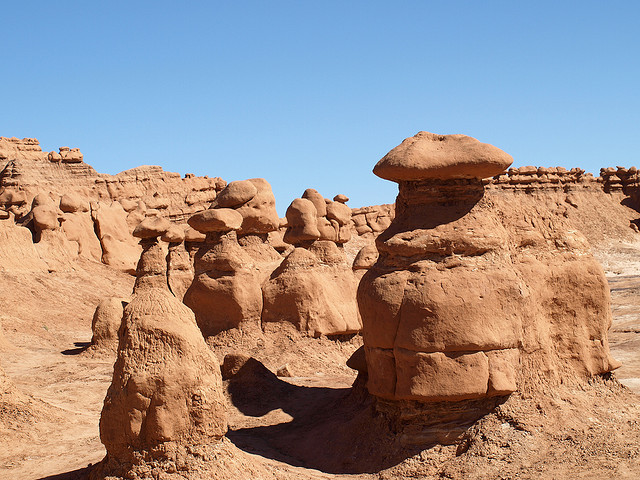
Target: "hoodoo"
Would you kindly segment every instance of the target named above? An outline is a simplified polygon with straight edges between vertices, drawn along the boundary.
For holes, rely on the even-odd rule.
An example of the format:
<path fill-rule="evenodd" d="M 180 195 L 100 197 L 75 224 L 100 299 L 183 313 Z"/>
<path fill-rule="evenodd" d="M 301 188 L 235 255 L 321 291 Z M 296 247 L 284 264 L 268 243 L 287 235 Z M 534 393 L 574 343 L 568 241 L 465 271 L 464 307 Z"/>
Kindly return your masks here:
<path fill-rule="evenodd" d="M 255 328 L 259 327 L 263 303 L 261 285 L 283 259 L 267 240 L 268 233 L 276 230 L 279 224 L 274 197 L 269 183 L 262 178 L 230 182 L 208 209 L 192 216 L 188 222 L 191 227 L 207 236 L 194 257 L 195 276 L 193 282 L 184 295 L 184 303 L 194 311 L 199 326 L 205 337 L 233 328 Z"/>
<path fill-rule="evenodd" d="M 351 209 L 344 203 L 349 199 L 344 195 L 338 195 L 335 201 L 326 200 L 315 189 L 307 189 L 301 198 L 294 199 L 286 213 L 288 227 L 284 235 L 284 241 L 296 247 L 263 285 L 264 307 L 262 314 L 263 326 L 286 322 L 293 324 L 297 329 L 315 336 L 357 333 L 361 328 L 356 301 L 357 280 L 348 262 L 342 247 L 351 237 Z"/>
<path fill-rule="evenodd" d="M 395 220 L 375 241 L 380 257 L 362 278 L 358 292 L 368 370 L 368 390 L 375 396 L 390 400 L 414 400 L 422 402 L 449 402 L 507 395 L 512 392 L 570 378 L 583 378 L 613 370 L 618 364 L 610 357 L 607 336 L 611 320 L 609 292 L 603 270 L 592 257 L 587 240 L 560 217 L 545 217 L 533 206 L 512 204 L 502 190 L 486 190 L 482 178 L 499 175 L 512 163 L 509 155 L 497 148 L 463 135 L 442 135 L 420 132 L 389 152 L 374 168 L 374 174 L 399 183 Z"/>
<path fill-rule="evenodd" d="M 113 379 L 106 396 L 100 422 L 100 437 L 107 450 L 107 457 L 96 471 L 129 478 L 152 468 L 163 470 L 187 469 L 190 447 L 197 446 L 201 450 L 215 446 L 227 430 L 226 417 L 219 364 L 215 356 L 207 346 L 196 324 L 193 312 L 176 298 L 167 288 L 166 259 L 157 238 L 165 233 L 171 225 L 166 220 L 154 217 L 145 219 L 133 232 L 140 238 L 143 251 L 138 264 L 135 287 L 131 302 L 125 307 L 123 320 L 119 333 L 118 357 L 114 366 Z"/>

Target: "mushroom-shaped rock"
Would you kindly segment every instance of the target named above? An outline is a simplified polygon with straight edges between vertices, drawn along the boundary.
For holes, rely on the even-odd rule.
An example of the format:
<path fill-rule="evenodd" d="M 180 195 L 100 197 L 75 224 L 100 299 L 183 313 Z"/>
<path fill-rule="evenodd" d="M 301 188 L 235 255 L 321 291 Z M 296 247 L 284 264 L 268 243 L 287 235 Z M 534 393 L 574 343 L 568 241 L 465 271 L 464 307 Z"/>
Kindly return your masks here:
<path fill-rule="evenodd" d="M 333 199 L 335 202 L 346 203 L 349 201 L 349 197 L 343 194 L 339 194 L 335 196 L 334 197 Z"/>
<path fill-rule="evenodd" d="M 243 219 L 242 215 L 235 210 L 226 208 L 208 209 L 191 216 L 188 221 L 189 225 L 196 230 L 202 233 L 219 232 L 226 232 L 239 229 L 242 225 Z"/>
<path fill-rule="evenodd" d="M 238 235 L 265 234 L 278 229 L 279 225 L 279 218 L 275 206 L 275 198 L 272 191 L 271 186 L 265 179 L 259 178 L 246 180 L 251 183 L 257 188 L 257 193 L 252 199 L 236 208 L 236 211 L 242 215 L 243 219 L 242 226 L 238 231 Z"/>
<path fill-rule="evenodd" d="M 390 400 L 414 400 L 420 402 L 453 402 L 484 399 L 469 408 L 476 412 L 480 403 L 491 404 L 490 397 L 507 395 L 519 389 L 545 389 L 545 381 L 559 383 L 565 378 L 579 379 L 613 370 L 617 364 L 610 356 L 606 333 L 611 321 L 609 292 L 603 270 L 591 255 L 586 240 L 562 217 L 543 222 L 537 202 L 513 204 L 513 199 L 485 186 L 481 179 L 501 172 L 509 165 L 510 157 L 497 149 L 461 135 L 439 136 L 423 132 L 403 142 L 379 162 L 374 173 L 399 183 L 395 220 L 375 241 L 380 256 L 359 281 L 358 298 L 368 370 L 368 392 Z M 536 237 L 547 241 L 531 242 Z"/>
<path fill-rule="evenodd" d="M 220 192 L 216 198 L 216 203 L 219 208 L 233 208 L 244 204 L 254 198 L 258 192 L 258 189 L 250 180 L 232 181 Z"/>
<path fill-rule="evenodd" d="M 189 462 L 184 458 L 195 446 L 201 451 L 216 444 L 225 433 L 227 426 L 219 363 L 212 351 L 208 348 L 196 324 L 193 312 L 171 294 L 167 288 L 161 264 L 154 260 L 162 256 L 160 244 L 147 244 L 138 263 L 157 267 L 150 270 L 138 268 L 136 284 L 131 302 L 125 308 L 119 335 L 118 355 L 114 367 L 112 382 L 105 398 L 100 423 L 100 437 L 107 450 L 107 456 L 101 465 L 105 473 L 119 477 L 134 478 L 129 472 L 124 471 L 139 462 L 144 462 L 146 451 L 156 459 L 178 461 L 175 452 L 182 450 L 181 461 Z"/>
<path fill-rule="evenodd" d="M 414 136 L 406 139 L 399 145 L 393 149 L 376 164 L 373 171 L 379 177 L 396 182 L 436 179 L 486 178 L 500 174 L 506 170 L 513 161 L 511 156 L 493 145 L 482 143 L 474 138 L 464 135 L 440 135 L 422 131 Z"/>
<path fill-rule="evenodd" d="M 133 230 L 133 236 L 142 239 L 152 239 L 161 236 L 171 227 L 171 223 L 163 217 L 151 216 L 152 217 L 147 217 Z"/>

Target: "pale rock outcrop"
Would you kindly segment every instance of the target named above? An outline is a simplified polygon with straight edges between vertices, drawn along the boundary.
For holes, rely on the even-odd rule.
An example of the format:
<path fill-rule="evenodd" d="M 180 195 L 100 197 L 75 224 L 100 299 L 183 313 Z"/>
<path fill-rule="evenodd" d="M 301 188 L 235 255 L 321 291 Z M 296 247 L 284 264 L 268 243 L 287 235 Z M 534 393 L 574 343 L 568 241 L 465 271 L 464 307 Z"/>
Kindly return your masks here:
<path fill-rule="evenodd" d="M 83 154 L 76 148 L 61 147 L 60 152 L 43 153 L 36 139 L 0 138 L 0 209 L 12 213 L 17 224 L 33 226 L 30 206 L 35 196 L 46 191 L 63 213 L 62 236 L 73 243 L 74 256 L 100 260 L 113 267 L 134 273 L 140 247 L 131 238 L 131 233 L 137 224 L 154 213 L 176 222 L 183 222 L 191 215 L 206 208 L 227 184 L 221 178 L 198 177 L 188 174 L 182 179 L 178 173 L 166 172 L 155 166 L 142 166 L 114 175 L 100 174 L 83 161 Z M 41 252 L 45 261 L 56 263 L 54 250 Z M 114 202 L 123 203 L 125 214 L 115 211 Z M 91 210 L 93 216 L 87 217 L 90 204 L 94 206 Z M 129 228 L 122 228 L 124 222 Z"/>
<path fill-rule="evenodd" d="M 140 463 L 155 462 L 157 469 L 186 469 L 192 447 L 204 449 L 217 443 L 227 431 L 226 417 L 219 364 L 215 356 L 207 346 L 196 324 L 193 313 L 167 289 L 165 254 L 147 225 L 139 231 L 143 248 L 136 274 L 137 278 L 131 302 L 126 306 L 119 334 L 118 356 L 114 368 L 113 379 L 106 396 L 100 422 L 100 437 L 107 450 L 107 456 L 93 473 L 125 476 Z"/>
<path fill-rule="evenodd" d="M 109 203 L 101 202 L 96 202 L 92 204 L 91 213 L 96 228 L 96 232 L 101 244 L 102 254 L 102 262 L 113 267 L 127 272 L 134 273 L 136 261 L 140 254 L 140 248 L 135 239 L 132 235 L 132 231 L 127 223 L 127 214 L 118 201 Z"/>
<path fill-rule="evenodd" d="M 109 297 L 102 300 L 97 306 L 92 319 L 92 333 L 91 348 L 97 350 L 116 351 L 118 346 L 118 333 L 122 320 L 124 307 L 128 304 L 128 300 L 118 297 Z"/>
<path fill-rule="evenodd" d="M 33 242 L 32 233 L 29 229 L 15 224 L 11 216 L 5 219 L 0 219 L 0 271 L 46 272 L 48 268 L 47 264 L 41 259 L 37 251 Z"/>
<path fill-rule="evenodd" d="M 307 189 L 301 198 L 295 199 L 287 210 L 287 228 L 283 240 L 297 247 L 291 252 L 263 285 L 264 308 L 262 314 L 263 327 L 282 322 L 289 322 L 299 330 L 315 336 L 355 333 L 361 328 L 355 297 L 357 281 L 341 246 L 350 236 L 351 209 L 342 202 L 325 200 L 315 189 Z"/>
<path fill-rule="evenodd" d="M 617 367 L 608 350 L 607 333 L 611 320 L 609 292 L 601 266 L 592 258 L 587 241 L 562 218 L 541 218 L 535 207 L 518 205 L 497 189 L 485 190 L 481 177 L 498 175 L 509 165 L 509 155 L 469 137 L 432 135 L 422 132 L 395 149 L 379 162 L 373 172 L 399 183 L 395 220 L 375 241 L 380 257 L 362 278 L 358 291 L 368 372 L 368 389 L 372 394 L 390 400 L 417 400 L 423 402 L 456 401 L 506 395 L 518 389 L 540 388 L 541 384 L 607 372 Z"/>
<path fill-rule="evenodd" d="M 32 209 L 25 218 L 29 221 L 25 224 L 32 227 L 34 245 L 39 255 L 47 264 L 49 270 L 67 270 L 76 259 L 78 255 L 78 247 L 65 236 L 62 225 L 65 220 L 64 215 L 52 198 L 47 194 L 40 193 L 32 200 Z"/>

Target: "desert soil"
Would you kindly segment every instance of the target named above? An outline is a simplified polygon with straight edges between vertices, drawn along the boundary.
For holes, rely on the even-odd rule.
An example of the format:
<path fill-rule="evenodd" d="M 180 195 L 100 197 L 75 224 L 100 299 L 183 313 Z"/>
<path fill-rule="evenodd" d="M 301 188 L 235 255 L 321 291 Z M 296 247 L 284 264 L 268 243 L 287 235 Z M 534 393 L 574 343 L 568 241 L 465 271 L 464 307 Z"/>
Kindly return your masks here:
<path fill-rule="evenodd" d="M 243 351 L 256 357 L 268 368 L 237 382 L 227 382 L 231 428 L 224 448 L 236 453 L 238 462 L 260 467 L 271 478 L 291 479 L 496 478 L 640 478 L 640 361 L 640 245 L 618 244 L 596 252 L 606 271 L 611 289 L 614 321 L 609 335 L 613 356 L 624 363 L 611 379 L 598 379 L 586 386 L 566 386 L 542 399 L 516 395 L 465 433 L 464 447 L 431 445 L 427 448 L 406 448 L 406 453 L 381 463 L 363 456 L 343 462 L 329 461 L 326 456 L 355 456 L 355 445 L 372 432 L 364 432 L 371 418 L 371 404 L 349 392 L 356 375 L 344 363 L 362 342 L 358 336 L 335 339 L 302 337 L 294 331 L 241 334 L 237 331 L 209 343 L 221 360 L 228 351 Z M 106 453 L 98 437 L 98 424 L 103 398 L 110 382 L 114 356 L 95 355 L 84 350 L 91 338 L 91 318 L 98 301 L 106 295 L 128 296 L 134 279 L 88 261 L 76 270 L 37 275 L 0 272 L 0 319 L 4 333 L 1 364 L 18 391 L 11 406 L 3 403 L 0 420 L 0 479 L 82 479 L 87 465 L 99 462 Z M 308 437 L 312 434 L 327 437 L 335 426 L 335 446 L 323 444 L 328 450 L 314 452 Z M 277 377 L 271 373 L 286 365 L 292 377 Z M 345 436 L 343 424 L 351 428 L 352 441 Z"/>

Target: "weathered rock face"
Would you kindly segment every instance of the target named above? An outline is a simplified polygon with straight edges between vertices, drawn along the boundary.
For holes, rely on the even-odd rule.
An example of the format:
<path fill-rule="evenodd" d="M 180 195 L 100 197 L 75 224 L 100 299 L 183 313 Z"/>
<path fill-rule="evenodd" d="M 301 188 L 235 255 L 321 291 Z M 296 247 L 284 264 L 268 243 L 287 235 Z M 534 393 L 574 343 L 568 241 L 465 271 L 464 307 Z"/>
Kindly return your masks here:
<path fill-rule="evenodd" d="M 17 271 L 46 272 L 48 268 L 46 263 L 41 259 L 34 245 L 31 231 L 24 227 L 16 225 L 13 220 L 11 213 L 7 219 L 0 219 L 0 271 Z"/>
<path fill-rule="evenodd" d="M 541 216 L 534 205 L 515 205 L 503 189 L 487 189 L 476 175 L 498 175 L 508 155 L 456 135 L 455 142 L 439 141 L 450 149 L 410 155 L 411 169 L 401 172 L 403 145 L 381 161 L 384 172 L 385 159 L 394 158 L 393 178 L 400 183 L 394 222 L 376 241 L 380 257 L 362 278 L 358 292 L 368 370 L 368 391 L 379 397 L 395 400 L 454 401 L 506 395 L 520 388 L 530 388 L 538 381 L 558 381 L 569 376 L 590 376 L 616 368 L 608 349 L 607 332 L 611 319 L 609 294 L 603 271 L 591 255 L 587 241 L 560 217 Z M 470 170 L 465 174 L 465 156 L 469 156 Z M 445 155 L 451 155 L 455 169 L 450 168 Z M 418 135 L 431 141 L 442 136 Z"/>
<path fill-rule="evenodd" d="M 357 286 L 356 280 L 344 255 L 334 242 L 323 240 L 315 241 L 309 248 L 299 247 L 289 254 L 263 286 L 264 308 L 262 315 L 263 326 L 286 322 L 293 324 L 298 330 L 309 333 L 314 336 L 344 334 L 358 332 L 361 328 L 355 297 Z"/>
<path fill-rule="evenodd" d="M 72 257 L 82 257 L 99 261 L 119 269 L 133 273 L 141 250 L 131 235 L 133 228 L 147 215 L 155 214 L 177 222 L 183 222 L 193 214 L 206 208 L 226 183 L 219 178 L 198 177 L 188 174 L 184 178 L 155 166 L 138 167 L 115 175 L 99 174 L 85 161 L 79 149 L 62 147 L 59 152 L 42 153 L 37 139 L 0 138 L 0 210 L 13 214 L 15 221 L 33 230 L 35 240 L 39 243 L 39 233 L 33 219 L 44 220 L 40 227 L 47 232 L 60 231 L 54 240 L 48 239 L 39 248 L 42 258 L 49 263 L 65 263 L 71 260 L 55 256 L 66 241 L 71 242 Z M 33 199 L 44 191 L 55 206 L 59 224 L 52 229 L 53 213 L 30 209 Z"/>
<path fill-rule="evenodd" d="M 184 301 L 195 313 L 198 324 L 205 336 L 215 335 L 225 329 L 259 327 L 263 305 L 262 284 L 283 259 L 267 241 L 268 233 L 277 229 L 280 221 L 275 210 L 275 200 L 269 184 L 261 178 L 229 183 L 209 209 L 192 216 L 189 220 L 189 226 L 207 236 L 194 255 L 194 281 L 184 295 Z"/>
<path fill-rule="evenodd" d="M 262 295 L 260 279 L 255 269 L 251 258 L 238 243 L 236 231 L 219 233 L 210 233 L 195 255 L 195 273 L 194 280 L 184 296 L 184 303 L 194 311 L 198 325 L 205 337 L 216 334 L 224 330 L 249 325 L 258 325 L 262 308 Z"/>
<path fill-rule="evenodd" d="M 335 197 L 341 201 L 326 201 L 316 190 L 307 189 L 301 198 L 295 199 L 287 210 L 287 228 L 283 239 L 296 247 L 263 285 L 264 307 L 262 313 L 263 326 L 283 322 L 290 322 L 299 329 L 315 336 L 353 333 L 359 331 L 361 327 L 355 297 L 357 282 L 342 248 L 342 244 L 350 239 L 351 232 L 351 210 L 344 204 L 348 199 L 343 195 Z"/>
<path fill-rule="evenodd" d="M 122 320 L 124 307 L 127 305 L 127 300 L 119 297 L 109 297 L 102 300 L 97 306 L 92 319 L 92 333 L 91 348 L 98 350 L 116 351 L 118 346 L 118 331 Z"/>
<path fill-rule="evenodd" d="M 207 346 L 196 324 L 193 312 L 173 296 L 167 287 L 165 254 L 156 239 L 148 238 L 142 240 L 143 250 L 137 269 L 137 278 L 131 302 L 125 307 L 123 321 L 119 334 L 118 358 L 114 366 L 113 379 L 106 396 L 100 422 L 100 437 L 107 450 L 106 470 L 115 469 L 144 457 L 144 452 L 152 452 L 154 458 L 175 455 L 176 449 L 185 446 L 204 446 L 214 444 L 225 434 L 227 427 L 219 364 L 213 353 Z"/>

